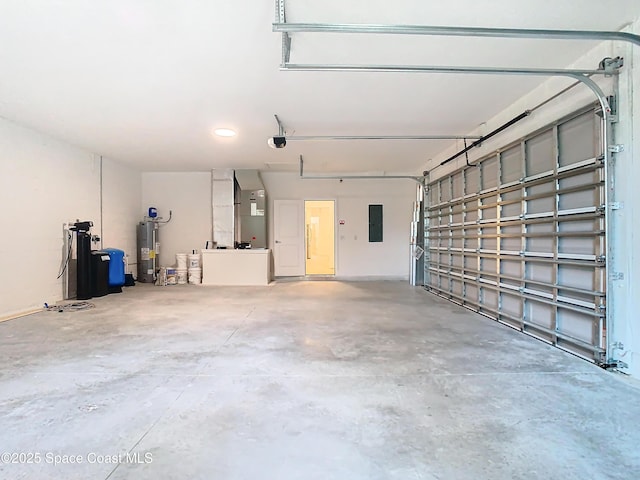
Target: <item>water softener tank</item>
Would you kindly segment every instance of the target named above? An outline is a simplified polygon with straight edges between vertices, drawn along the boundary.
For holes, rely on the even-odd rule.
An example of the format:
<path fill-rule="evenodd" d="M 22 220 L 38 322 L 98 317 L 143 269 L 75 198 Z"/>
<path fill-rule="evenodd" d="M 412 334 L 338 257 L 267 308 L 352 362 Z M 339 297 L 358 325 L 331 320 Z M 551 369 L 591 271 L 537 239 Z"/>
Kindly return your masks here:
<path fill-rule="evenodd" d="M 137 229 L 138 263 L 138 274 L 137 281 L 145 283 L 153 283 L 155 280 L 156 264 L 158 237 L 158 223 L 150 220 L 146 220 L 139 223 Z"/>

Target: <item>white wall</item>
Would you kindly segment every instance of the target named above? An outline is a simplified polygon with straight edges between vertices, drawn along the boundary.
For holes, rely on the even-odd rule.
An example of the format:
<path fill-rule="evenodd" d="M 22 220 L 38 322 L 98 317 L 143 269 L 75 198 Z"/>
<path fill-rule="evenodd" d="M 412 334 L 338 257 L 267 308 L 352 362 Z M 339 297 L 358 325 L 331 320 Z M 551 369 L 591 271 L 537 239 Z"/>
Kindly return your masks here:
<path fill-rule="evenodd" d="M 62 280 L 56 279 L 63 256 L 63 223 L 77 219 L 94 221 L 93 234 L 100 234 L 100 157 L 0 118 L 0 201 L 3 224 L 0 239 L 0 263 L 3 273 L 3 280 L 0 289 L 0 318 L 42 307 L 43 303 L 54 303 L 62 299 Z M 139 205 L 139 190 L 134 188 L 122 197 L 114 189 L 115 185 L 139 186 L 140 174 L 109 160 L 103 160 L 103 171 L 107 180 L 103 193 L 104 202 L 102 231 L 112 247 L 124 249 L 130 254 L 135 235 L 131 205 Z"/>
<path fill-rule="evenodd" d="M 140 219 L 147 214 L 149 207 L 156 207 L 159 215 L 166 220 L 169 216 L 169 211 L 173 211 L 173 217 L 170 223 L 161 226 L 159 232 L 160 252 L 160 266 L 170 266 L 175 264 L 175 253 L 188 253 L 195 249 L 199 250 L 204 248 L 206 241 L 211 240 L 211 172 L 143 172 L 142 177 L 142 194 L 141 203 L 138 210 Z"/>
<path fill-rule="evenodd" d="M 411 180 L 345 180 L 341 183 L 337 180 L 301 180 L 298 174 L 286 172 L 261 172 L 268 198 L 268 228 L 269 248 L 273 249 L 273 200 L 336 200 L 336 221 L 345 220 L 345 225 L 336 225 L 336 278 L 379 277 L 408 278 L 410 261 L 409 254 L 409 243 L 410 225 L 417 184 Z M 368 243 L 368 204 L 383 204 L 383 243 Z"/>
<path fill-rule="evenodd" d="M 568 68 L 595 68 L 600 60 L 605 57 L 624 56 L 625 65 L 620 74 L 619 107 L 619 121 L 615 127 L 616 137 L 613 143 L 623 144 L 626 151 L 616 156 L 614 191 L 615 201 L 623 203 L 623 209 L 613 212 L 614 227 L 609 240 L 614 244 L 614 258 L 608 258 L 609 271 L 623 273 L 624 280 L 614 282 L 608 293 L 607 309 L 614 320 L 608 331 L 612 340 L 623 344 L 623 349 L 614 352 L 614 358 L 627 363 L 629 368 L 621 370 L 640 378 L 640 317 L 637 313 L 640 309 L 640 297 L 636 293 L 640 279 L 640 241 L 640 210 L 634 207 L 640 203 L 640 191 L 637 187 L 637 180 L 640 176 L 640 136 L 636 131 L 640 123 L 640 47 L 618 42 L 603 42 Z M 581 85 L 536 111 L 532 116 L 486 142 L 482 146 L 471 151 L 470 158 L 472 162 L 550 123 L 595 100 L 594 94 L 586 87 Z M 477 129 L 469 134 L 485 134 L 556 93 L 574 81 L 557 77 L 549 80 Z M 464 156 L 443 167 L 434 168 L 443 160 L 460 149 L 460 144 L 430 161 L 425 168 L 431 171 L 432 181 L 464 165 Z M 614 93 L 614 81 L 597 76 L 593 77 L 608 95 Z M 636 21 L 627 31 L 640 34 L 640 21 Z"/>
<path fill-rule="evenodd" d="M 640 176 L 640 112 L 640 46 L 616 45 L 614 53 L 625 57 L 625 68 L 620 78 L 620 121 L 616 127 L 616 137 L 613 141 L 624 145 L 626 151 L 617 155 L 615 170 L 615 201 L 622 203 L 623 208 L 616 211 L 614 231 L 610 238 L 614 241 L 615 256 L 612 270 L 624 274 L 624 280 L 614 282 L 613 298 L 614 302 L 612 308 L 615 320 L 614 340 L 623 343 L 623 349 L 617 352 L 616 358 L 629 364 L 628 373 L 640 379 L 640 297 L 637 292 L 640 284 L 640 207 L 640 191 L 637 183 Z M 640 19 L 630 27 L 629 31 L 640 35 Z"/>
<path fill-rule="evenodd" d="M 141 174 L 137 172 L 132 172 L 130 168 L 109 159 L 103 159 L 103 221 L 102 244 L 103 248 L 117 248 L 125 251 L 130 272 L 136 274 L 137 251 L 136 240 L 136 225 L 140 219 L 139 208 L 141 197 L 140 187 L 141 183 Z"/>

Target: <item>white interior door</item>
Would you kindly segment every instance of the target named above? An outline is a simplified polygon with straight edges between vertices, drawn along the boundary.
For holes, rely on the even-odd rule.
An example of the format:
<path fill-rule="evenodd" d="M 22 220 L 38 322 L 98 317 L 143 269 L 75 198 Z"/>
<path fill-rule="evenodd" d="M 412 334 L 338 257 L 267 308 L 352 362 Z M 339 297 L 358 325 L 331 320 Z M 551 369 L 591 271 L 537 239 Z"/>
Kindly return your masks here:
<path fill-rule="evenodd" d="M 305 276 L 304 222 L 304 214 L 303 201 L 299 200 L 274 200 L 274 276 Z"/>

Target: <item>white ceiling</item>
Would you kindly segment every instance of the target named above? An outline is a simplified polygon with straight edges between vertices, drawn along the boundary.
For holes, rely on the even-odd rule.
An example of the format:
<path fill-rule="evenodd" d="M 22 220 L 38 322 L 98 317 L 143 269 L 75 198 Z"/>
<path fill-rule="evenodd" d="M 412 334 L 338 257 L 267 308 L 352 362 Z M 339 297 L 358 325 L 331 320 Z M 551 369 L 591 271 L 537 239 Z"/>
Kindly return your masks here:
<path fill-rule="evenodd" d="M 413 173 L 421 171 L 426 161 L 447 147 L 447 141 L 350 141 L 292 142 L 283 150 L 270 150 L 265 141 L 278 131 L 273 114 L 278 114 L 290 135 L 389 135 L 462 134 L 470 131 L 543 81 L 540 77 L 378 73 L 280 72 L 281 36 L 271 31 L 275 9 L 273 0 L 238 0 L 225 2 L 206 0 L 113 0 L 106 2 L 79 0 L 0 0 L 0 115 L 76 145 L 148 171 L 184 171 L 220 168 L 296 169 L 299 154 L 303 154 L 308 172 L 380 172 Z M 308 22 L 498 26 L 502 27 L 618 30 L 640 16 L 640 2 L 615 0 L 496 0 L 481 2 L 474 0 L 384 0 L 287 0 L 287 22 Z M 382 36 L 378 35 L 294 34 L 291 63 L 361 63 L 564 67 L 594 46 L 596 42 Z M 233 139 L 214 138 L 210 131 L 216 127 L 233 127 L 239 134 Z M 583 67 L 595 68 L 599 58 Z"/>

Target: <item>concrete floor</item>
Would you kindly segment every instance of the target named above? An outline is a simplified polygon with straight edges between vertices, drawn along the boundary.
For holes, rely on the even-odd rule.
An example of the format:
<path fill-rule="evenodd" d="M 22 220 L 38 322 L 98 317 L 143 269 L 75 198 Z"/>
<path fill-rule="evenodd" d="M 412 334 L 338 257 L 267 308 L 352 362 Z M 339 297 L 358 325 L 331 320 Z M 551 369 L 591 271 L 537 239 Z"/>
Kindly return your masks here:
<path fill-rule="evenodd" d="M 80 312 L 45 312 L 0 324 L 0 451 L 32 454 L 9 459 L 28 463 L 0 464 L 1 479 L 351 479 L 640 479 L 640 389 L 632 382 L 401 282 L 287 282 L 260 288 L 183 286 L 161 287 L 138 285 L 120 294 L 92 300 L 97 308 Z"/>

